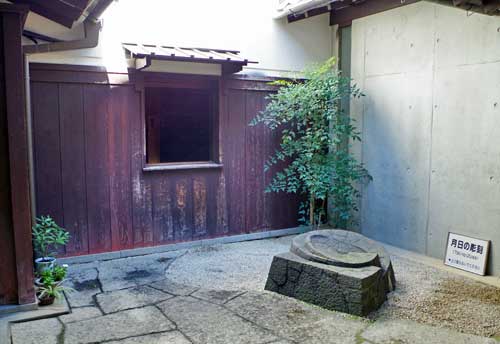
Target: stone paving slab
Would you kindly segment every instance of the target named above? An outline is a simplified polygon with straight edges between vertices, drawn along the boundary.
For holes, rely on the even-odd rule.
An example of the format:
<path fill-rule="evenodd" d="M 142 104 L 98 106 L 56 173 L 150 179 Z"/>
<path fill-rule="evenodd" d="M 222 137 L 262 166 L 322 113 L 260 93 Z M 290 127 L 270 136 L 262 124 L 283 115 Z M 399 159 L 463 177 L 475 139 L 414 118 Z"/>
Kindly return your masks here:
<path fill-rule="evenodd" d="M 243 319 L 221 306 L 217 305 L 190 297 L 175 297 L 158 305 L 168 317 L 177 324 L 179 330 L 188 337 L 196 344 L 226 344 L 231 343 L 264 344 L 280 339 L 267 330 Z"/>
<path fill-rule="evenodd" d="M 172 332 L 161 333 L 143 336 L 138 337 L 134 337 L 118 341 L 107 342 L 110 344 L 192 344 L 184 335 L 177 331 L 170 331 Z"/>
<path fill-rule="evenodd" d="M 177 283 L 169 279 L 163 279 L 165 280 L 158 281 L 154 283 L 150 284 L 150 286 L 163 291 L 170 294 L 178 296 L 187 296 L 193 293 L 200 288 Z"/>
<path fill-rule="evenodd" d="M 103 315 L 101 311 L 96 307 L 89 306 L 91 307 L 87 307 L 75 308 L 71 310 L 71 313 L 61 316 L 59 318 L 64 324 L 68 323 L 85 320 L 95 318 Z"/>
<path fill-rule="evenodd" d="M 164 256 L 154 255 L 71 266 L 69 276 L 72 285 L 79 289 L 70 296 L 73 313 L 55 318 L 12 325 L 13 344 L 59 344 L 98 343 L 131 344 L 135 343 L 168 344 L 391 344 L 399 343 L 412 344 L 426 343 L 481 344 L 498 343 L 490 339 L 464 335 L 451 330 L 421 325 L 415 322 L 378 320 L 374 323 L 359 318 L 325 310 L 278 294 L 263 291 L 263 285 L 273 254 L 280 250 L 283 242 L 273 239 L 232 245 L 233 249 L 205 249 L 184 255 L 176 268 L 182 268 L 182 273 L 169 270 L 165 272 L 175 255 Z M 97 306 L 101 306 L 111 313 L 103 315 Z M 210 269 L 219 269 L 217 273 L 210 274 Z"/>
<path fill-rule="evenodd" d="M 240 291 L 218 290 L 214 290 L 200 289 L 191 294 L 192 296 L 203 300 L 218 304 L 224 304 L 234 298 L 244 293 L 244 292 Z"/>
<path fill-rule="evenodd" d="M 102 262 L 99 267 L 100 279 L 103 291 L 110 291 L 148 284 L 165 278 L 165 271 L 169 260 L 162 262 L 152 261 L 150 259 L 139 257 L 135 257 L 131 258 L 127 258 L 111 261 Z"/>
<path fill-rule="evenodd" d="M 249 292 L 227 303 L 227 307 L 247 319 L 271 330 L 286 339 L 301 343 L 314 344 L 330 344 L 356 343 L 356 334 L 368 326 L 368 322 L 339 313 L 328 311 L 278 294 Z"/>
<path fill-rule="evenodd" d="M 96 298 L 98 304 L 104 313 L 114 313 L 123 310 L 136 308 L 164 301 L 174 296 L 148 286 L 141 286 L 132 288 L 98 294 Z"/>
<path fill-rule="evenodd" d="M 405 320 L 379 320 L 362 332 L 359 337 L 370 343 L 374 342 L 378 344 L 411 343 L 440 344 L 498 344 L 497 340 L 459 333 L 448 329 L 428 326 Z"/>
<path fill-rule="evenodd" d="M 153 333 L 166 331 L 175 329 L 175 325 L 170 321 L 154 306 L 139 308 L 103 316 L 96 318 L 67 324 L 65 331 L 65 339 L 64 343 L 71 344 L 76 344 L 93 343 L 105 341 L 122 339 L 133 336 L 138 336 Z"/>
<path fill-rule="evenodd" d="M 90 306 L 95 304 L 93 297 L 97 294 L 101 292 L 101 286 L 98 278 L 99 274 L 97 269 L 94 266 L 94 264 L 86 264 L 82 270 L 77 270 L 74 266 L 68 274 L 70 277 L 68 282 L 68 286 L 74 289 L 74 292 L 67 293 L 67 299 L 71 307 L 79 307 Z"/>
<path fill-rule="evenodd" d="M 58 337 L 64 327 L 57 318 L 48 318 L 50 319 L 45 319 L 27 322 L 11 324 L 11 331 L 12 341 L 17 344 L 58 344 Z"/>

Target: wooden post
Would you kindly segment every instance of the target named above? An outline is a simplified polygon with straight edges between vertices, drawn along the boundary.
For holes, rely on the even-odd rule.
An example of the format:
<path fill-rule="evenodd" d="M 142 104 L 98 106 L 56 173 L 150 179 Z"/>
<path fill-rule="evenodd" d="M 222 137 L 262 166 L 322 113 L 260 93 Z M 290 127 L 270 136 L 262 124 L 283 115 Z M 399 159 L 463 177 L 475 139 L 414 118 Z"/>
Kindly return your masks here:
<path fill-rule="evenodd" d="M 11 286 L 7 292 L 2 290 L 4 285 L 0 282 L 0 304 L 16 303 L 25 304 L 35 302 L 33 282 L 33 257 L 31 235 L 30 181 L 29 174 L 29 155 L 27 121 L 27 115 L 25 109 L 25 100 L 24 63 L 21 40 L 24 23 L 29 9 L 23 6 L 6 4 L 0 4 L 0 105 L 3 109 L 0 113 L 0 157 L 2 169 L 0 182 L 3 187 L 0 193 L 0 203 L 5 206 L 0 209 L 0 234 L 8 240 L 2 244 L 0 252 L 0 261 L 11 266 L 2 270 L 9 273 L 1 279 L 11 281 Z"/>

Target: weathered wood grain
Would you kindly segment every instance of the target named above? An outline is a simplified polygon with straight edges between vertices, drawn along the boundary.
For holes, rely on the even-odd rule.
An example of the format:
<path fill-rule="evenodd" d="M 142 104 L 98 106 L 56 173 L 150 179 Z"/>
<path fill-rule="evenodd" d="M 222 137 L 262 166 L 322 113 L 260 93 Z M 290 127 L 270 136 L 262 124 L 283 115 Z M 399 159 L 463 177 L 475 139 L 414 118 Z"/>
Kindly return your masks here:
<path fill-rule="evenodd" d="M 34 99 L 35 140 L 40 137 L 37 147 L 36 182 L 41 210 L 62 220 L 74 236 L 65 255 L 85 254 L 211 238 L 220 236 L 291 227 L 296 223 L 296 202 L 287 195 L 264 194 L 264 189 L 270 179 L 270 174 L 263 171 L 263 163 L 279 142 L 265 126 L 249 127 L 248 123 L 265 107 L 268 88 L 258 86 L 257 81 L 235 79 L 230 82 L 220 81 L 219 118 L 214 122 L 218 129 L 214 135 L 220 139 L 214 157 L 220 158 L 218 167 L 198 169 L 147 170 L 146 165 L 144 97 L 140 87 L 127 84 L 119 85 L 102 84 L 102 77 L 95 77 L 95 83 L 90 83 L 87 73 L 104 74 L 96 69 L 75 71 L 72 78 L 80 78 L 84 83 L 53 81 L 64 79 L 55 67 L 43 65 L 41 71 L 52 75 L 48 82 L 33 81 Z M 169 85 L 176 79 L 148 75 L 156 84 L 165 82 Z M 202 84 L 213 85 L 213 79 L 203 79 Z M 184 86 L 191 79 L 179 78 Z M 62 66 L 62 72 L 69 73 L 68 67 Z M 44 181 L 49 181 L 52 187 L 48 188 Z M 38 81 L 44 75 L 38 74 Z"/>
<path fill-rule="evenodd" d="M 133 87 L 127 86 L 122 87 L 115 87 L 110 89 L 110 96 L 108 124 L 108 142 L 109 148 L 108 152 L 109 168 L 110 196 L 111 227 L 112 239 L 112 249 L 116 250 L 133 247 L 132 200 L 130 180 L 131 176 L 131 164 L 130 119 L 130 114 L 127 100 Z"/>
<path fill-rule="evenodd" d="M 83 89 L 82 85 L 72 84 L 61 84 L 59 87 L 59 110 L 60 126 L 62 193 L 62 206 L 64 218 L 64 226 L 70 233 L 70 240 L 66 248 L 66 255 L 76 254 L 88 251 L 87 203 L 86 194 L 85 151 L 85 141 L 83 103 Z M 39 164 L 43 164 L 42 160 Z"/>
<path fill-rule="evenodd" d="M 93 253 L 104 252 L 112 250 L 111 225 L 110 196 L 109 159 L 108 131 L 109 115 L 109 101 L 110 91 L 108 86 L 92 85 L 84 85 L 84 102 L 86 145 L 86 188 L 88 215 L 89 251 Z"/>

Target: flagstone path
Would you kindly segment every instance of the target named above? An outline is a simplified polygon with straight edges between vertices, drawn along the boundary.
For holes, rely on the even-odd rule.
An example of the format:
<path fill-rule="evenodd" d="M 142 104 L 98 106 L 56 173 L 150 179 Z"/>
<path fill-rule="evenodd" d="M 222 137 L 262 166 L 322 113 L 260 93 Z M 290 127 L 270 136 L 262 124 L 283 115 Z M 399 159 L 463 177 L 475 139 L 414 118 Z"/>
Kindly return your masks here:
<path fill-rule="evenodd" d="M 327 311 L 283 296 L 263 291 L 260 286 L 265 279 L 273 254 L 285 250 L 290 240 L 271 239 L 251 243 L 231 244 L 254 254 L 254 259 L 248 258 L 239 266 L 233 266 L 226 261 L 227 269 L 207 266 L 205 272 L 201 271 L 203 263 L 196 267 L 186 266 L 194 274 L 212 274 L 217 277 L 201 284 L 189 283 L 189 271 L 172 265 L 200 254 L 199 250 L 174 252 L 84 264 L 74 265 L 70 267 L 70 284 L 76 290 L 67 297 L 72 313 L 54 318 L 11 324 L 11 336 L 13 344 L 56 344 L 101 343 L 128 344 L 136 343 L 159 344 L 317 344 L 384 344 L 405 343 L 476 344 L 499 343 L 492 339 L 458 333 L 451 330 L 428 326 L 405 320 L 391 319 L 371 321 L 336 312 Z M 217 276 L 221 278 L 220 283 L 208 281 L 218 281 Z M 181 275 L 176 269 L 183 270 Z"/>

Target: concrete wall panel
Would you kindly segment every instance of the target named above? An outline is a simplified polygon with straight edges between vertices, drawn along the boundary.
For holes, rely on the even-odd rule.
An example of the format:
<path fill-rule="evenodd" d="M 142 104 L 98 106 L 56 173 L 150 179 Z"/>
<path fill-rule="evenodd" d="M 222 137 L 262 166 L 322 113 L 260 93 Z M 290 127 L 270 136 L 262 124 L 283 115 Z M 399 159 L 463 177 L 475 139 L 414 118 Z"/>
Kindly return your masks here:
<path fill-rule="evenodd" d="M 364 19 L 365 34 L 366 76 L 382 75 L 406 72 L 419 71 L 432 68 L 433 56 L 427 52 L 434 50 L 433 38 L 434 34 L 434 8 L 422 2 L 417 4 L 400 8 L 397 12 L 391 11 L 383 12 L 378 15 L 370 16 Z"/>
<path fill-rule="evenodd" d="M 500 117 L 500 18 L 475 14 L 429 2 L 423 1 L 418 3 L 353 21 L 352 36 L 352 76 L 367 95 L 362 101 L 353 101 L 351 110 L 363 131 L 363 143 L 352 150 L 366 165 L 375 180 L 364 188 L 359 219 L 361 232 L 371 237 L 402 247 L 440 258 L 444 256 L 447 233 L 451 231 L 493 241 L 489 273 L 500 276 L 500 257 L 496 252 L 500 244 Z"/>
<path fill-rule="evenodd" d="M 500 275 L 498 248 L 500 244 L 500 138 L 499 134 L 500 124 L 500 63 L 461 66 L 454 69 L 441 70 L 436 73 L 435 92 L 435 111 L 434 111 L 430 199 L 429 215 L 428 252 L 432 256 L 443 257 L 447 234 L 450 231 L 475 237 L 493 240 L 492 260 L 495 264 L 490 271 Z"/>
<path fill-rule="evenodd" d="M 468 13 L 460 9 L 434 5 L 436 12 L 436 67 L 445 69 L 452 68 L 458 65 L 469 64 L 475 64 L 500 61 L 500 20 L 498 17 L 482 15 L 477 13 Z"/>
<path fill-rule="evenodd" d="M 395 74 L 370 78 L 365 81 L 365 91 L 367 95 L 365 100 L 363 161 L 373 177 L 373 181 L 366 186 L 362 204 L 361 221 L 363 232 L 374 238 L 409 249 L 425 252 L 426 239 L 425 231 L 416 231 L 415 228 L 425 228 L 428 196 L 428 162 L 430 142 L 430 126 L 431 91 L 432 73 L 411 73 L 409 74 Z"/>

